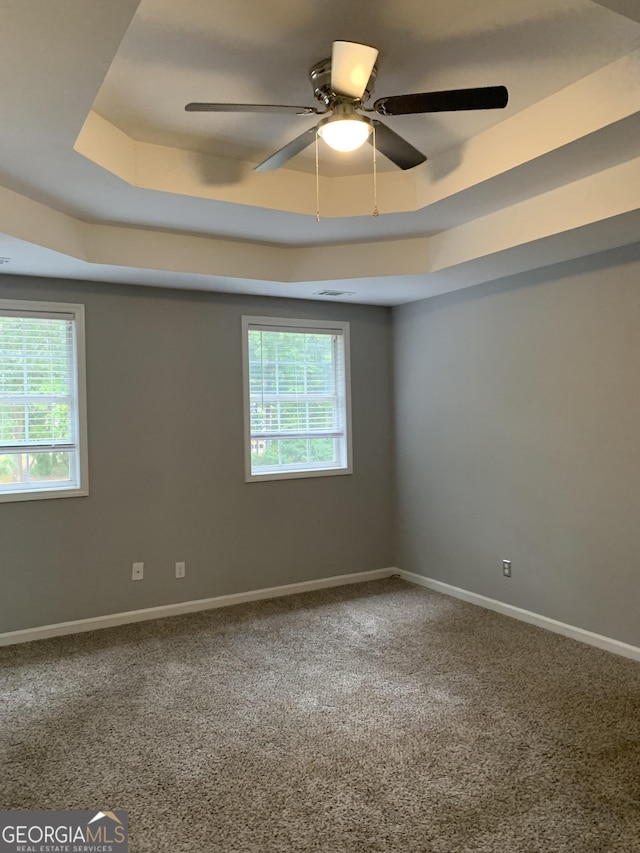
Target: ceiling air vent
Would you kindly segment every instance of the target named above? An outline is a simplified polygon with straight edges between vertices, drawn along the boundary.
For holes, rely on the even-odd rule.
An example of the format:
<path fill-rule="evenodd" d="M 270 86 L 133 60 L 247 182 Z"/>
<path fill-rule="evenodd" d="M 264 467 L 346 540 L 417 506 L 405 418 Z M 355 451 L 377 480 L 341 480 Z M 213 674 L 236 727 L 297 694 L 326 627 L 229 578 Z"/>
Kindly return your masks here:
<path fill-rule="evenodd" d="M 314 295 L 323 296 L 329 296 L 333 297 L 349 295 L 356 295 L 356 292 L 345 291 L 329 290 L 323 290 L 318 292 L 314 293 Z"/>

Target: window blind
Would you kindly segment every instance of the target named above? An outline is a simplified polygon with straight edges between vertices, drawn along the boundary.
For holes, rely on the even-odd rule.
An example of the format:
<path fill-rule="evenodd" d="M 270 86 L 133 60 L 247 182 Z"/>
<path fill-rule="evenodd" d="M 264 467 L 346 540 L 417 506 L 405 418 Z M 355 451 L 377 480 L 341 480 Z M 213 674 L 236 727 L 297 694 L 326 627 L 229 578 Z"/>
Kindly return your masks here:
<path fill-rule="evenodd" d="M 78 446 L 77 389 L 75 331 L 74 314 L 11 310 L 0 308 L 0 491 L 52 488 L 76 485 L 78 476 L 77 450 Z"/>
<path fill-rule="evenodd" d="M 256 474 L 298 471 L 308 471 L 346 467 L 346 420 L 344 342 L 343 331 L 339 328 L 309 328 L 292 324 L 288 325 L 250 324 L 248 330 L 249 409 L 251 452 L 251 473 Z"/>

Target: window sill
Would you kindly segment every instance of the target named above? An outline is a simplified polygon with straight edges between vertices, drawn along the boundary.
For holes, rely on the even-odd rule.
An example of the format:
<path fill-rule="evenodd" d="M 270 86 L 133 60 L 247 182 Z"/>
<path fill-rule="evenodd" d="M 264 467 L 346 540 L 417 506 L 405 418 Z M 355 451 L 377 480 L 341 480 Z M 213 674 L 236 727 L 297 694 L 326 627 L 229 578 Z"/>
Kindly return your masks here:
<path fill-rule="evenodd" d="M 333 476 L 346 475 L 353 474 L 352 467 L 341 468 L 319 469 L 305 471 L 267 472 L 260 474 L 248 474 L 244 481 L 248 483 L 265 481 L 295 479 L 311 478 Z"/>
<path fill-rule="evenodd" d="M 0 503 L 62 498 L 83 497 L 89 495 L 88 489 L 68 488 L 59 488 L 57 489 L 45 489 L 37 491 L 7 492 L 0 494 Z"/>

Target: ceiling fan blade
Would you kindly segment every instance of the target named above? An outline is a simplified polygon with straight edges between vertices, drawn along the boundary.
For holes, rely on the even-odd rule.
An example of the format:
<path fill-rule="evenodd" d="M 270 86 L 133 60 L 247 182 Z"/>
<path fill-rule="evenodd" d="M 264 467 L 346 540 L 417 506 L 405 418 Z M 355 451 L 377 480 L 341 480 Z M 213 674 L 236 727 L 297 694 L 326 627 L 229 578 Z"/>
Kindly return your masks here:
<path fill-rule="evenodd" d="M 392 96 L 379 99 L 373 104 L 373 109 L 381 115 L 389 116 L 448 111 L 499 109 L 506 107 L 508 100 L 508 92 L 505 86 L 486 87 Z"/>
<path fill-rule="evenodd" d="M 333 44 L 331 66 L 331 89 L 335 93 L 356 99 L 361 99 L 364 93 L 375 64 L 378 53 L 377 49 L 361 44 L 336 40 Z"/>
<path fill-rule="evenodd" d="M 313 107 L 286 105 L 258 104 L 211 103 L 194 102 L 185 105 L 185 111 L 192 112 L 219 112 L 242 113 L 293 113 L 301 115 L 319 114 L 320 111 Z"/>
<path fill-rule="evenodd" d="M 316 127 L 314 126 L 295 138 L 260 164 L 254 168 L 255 171 L 262 172 L 275 170 L 279 168 L 310 145 L 314 141 L 316 134 Z"/>
<path fill-rule="evenodd" d="M 426 161 L 427 157 L 397 133 L 378 120 L 372 120 L 375 128 L 375 143 L 377 150 L 385 156 L 401 169 L 406 170 L 414 167 Z M 370 134 L 368 140 L 370 144 L 374 145 L 374 135 Z"/>

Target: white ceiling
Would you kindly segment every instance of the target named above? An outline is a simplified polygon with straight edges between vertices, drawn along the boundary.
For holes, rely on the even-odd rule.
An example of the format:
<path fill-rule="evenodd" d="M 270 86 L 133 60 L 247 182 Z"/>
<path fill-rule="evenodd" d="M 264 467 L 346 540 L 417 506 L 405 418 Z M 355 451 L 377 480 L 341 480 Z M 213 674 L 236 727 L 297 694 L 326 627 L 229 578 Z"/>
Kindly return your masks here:
<path fill-rule="evenodd" d="M 443 291 L 440 255 L 451 265 L 446 290 L 521 268 L 512 258 L 517 250 L 530 266 L 609 247 L 634 234 L 627 226 L 611 229 L 612 222 L 633 212 L 635 202 L 627 188 L 640 134 L 640 24 L 623 0 L 599 3 L 588 0 L 449 0 L 348 1 L 289 0 L 217 2 L 209 0 L 59 0 L 55 3 L 4 0 L 0 45 L 0 76 L 12 84 L 0 90 L 0 187 L 0 254 L 13 258 L 0 272 L 60 276 L 313 298 L 323 285 L 357 291 L 354 301 L 394 304 Z M 511 98 L 506 111 L 403 117 L 386 120 L 431 158 L 409 178 L 387 165 L 384 203 L 402 183 L 404 196 L 415 199 L 377 217 L 339 213 L 340 197 L 350 200 L 349 175 L 359 175 L 364 194 L 369 194 L 369 157 L 330 157 L 323 145 L 322 168 L 339 209 L 315 222 L 313 197 L 307 213 L 277 200 L 286 185 L 305 187 L 313 161 L 304 154 L 252 191 L 250 166 L 314 123 L 312 118 L 184 113 L 184 103 L 194 100 L 313 104 L 307 68 L 329 53 L 334 38 L 360 41 L 380 48 L 375 96 L 505 83 Z M 190 166 L 222 163 L 223 178 L 200 177 L 198 188 L 177 179 L 143 183 L 141 165 L 131 181 L 73 149 L 91 110 L 137 149 L 138 156 L 189 157 Z M 510 245 L 478 243 L 474 259 L 451 254 L 445 236 L 456 246 L 463 228 L 469 246 L 509 206 L 521 211 L 521 232 L 510 234 Z M 561 244 L 562 223 L 549 234 L 545 226 L 553 219 L 537 201 L 545 198 L 550 210 L 559 212 L 583 184 L 597 201 Z M 173 255 L 161 264 L 139 247 L 154 236 L 150 228 L 172 237 Z M 368 250 L 347 254 L 348 244 L 384 243 L 385 266 L 379 273 L 359 260 Z M 190 260 L 202 247 L 193 234 L 213 249 L 224 245 L 225 266 Z M 409 237 L 427 241 L 429 261 L 407 264 Z M 322 278 L 324 264 L 314 245 L 345 259 L 343 267 Z M 267 253 L 269 245 L 281 248 L 281 260 L 248 266 L 248 251 Z M 554 237 L 557 254 L 524 250 Z M 576 239 L 576 227 L 591 239 Z"/>

